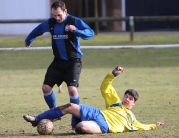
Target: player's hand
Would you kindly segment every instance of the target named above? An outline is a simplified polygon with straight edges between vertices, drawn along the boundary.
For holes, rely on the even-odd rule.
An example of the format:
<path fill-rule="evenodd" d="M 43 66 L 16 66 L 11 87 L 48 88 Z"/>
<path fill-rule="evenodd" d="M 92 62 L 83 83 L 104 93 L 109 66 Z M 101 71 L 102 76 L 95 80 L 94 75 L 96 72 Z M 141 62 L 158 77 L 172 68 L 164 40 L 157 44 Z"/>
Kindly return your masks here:
<path fill-rule="evenodd" d="M 113 71 L 114 71 L 116 75 L 118 75 L 124 72 L 124 69 L 119 65 L 116 67 L 115 68 Z"/>
<path fill-rule="evenodd" d="M 158 127 L 165 124 L 163 123 L 165 122 L 160 121 L 156 123 L 157 128 Z"/>
<path fill-rule="evenodd" d="M 28 48 L 31 46 L 25 43 L 25 46 Z"/>
<path fill-rule="evenodd" d="M 68 27 L 69 31 L 74 32 L 75 32 L 76 28 L 74 25 L 69 25 L 69 29 Z"/>

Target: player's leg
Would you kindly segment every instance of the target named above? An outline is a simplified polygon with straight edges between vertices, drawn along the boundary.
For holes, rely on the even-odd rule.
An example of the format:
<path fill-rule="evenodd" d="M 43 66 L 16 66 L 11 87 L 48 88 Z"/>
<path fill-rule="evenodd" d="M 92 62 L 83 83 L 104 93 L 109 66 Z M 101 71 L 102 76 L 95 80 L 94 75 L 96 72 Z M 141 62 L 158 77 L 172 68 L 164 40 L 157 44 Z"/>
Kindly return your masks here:
<path fill-rule="evenodd" d="M 52 87 L 48 86 L 50 85 L 43 84 L 42 89 L 42 90 L 44 94 L 44 98 L 47 104 L 50 109 L 56 107 L 57 106 L 55 93 L 53 92 Z"/>
<path fill-rule="evenodd" d="M 48 110 L 43 113 L 38 115 L 37 117 L 36 115 L 36 120 L 39 121 L 43 119 L 57 119 L 65 115 L 66 114 L 71 114 L 78 118 L 82 117 L 80 115 L 80 109 L 79 105 L 71 103 L 66 104 L 61 106 L 59 106 L 53 109 Z"/>
<path fill-rule="evenodd" d="M 86 133 L 90 134 L 95 133 L 108 133 L 108 125 L 106 121 L 106 120 L 102 114 L 100 110 L 94 107 L 82 104 L 79 105 L 80 109 L 81 119 L 83 123 L 81 123 L 81 122 L 76 125 L 75 131 L 78 133 Z M 88 125 L 88 123 L 89 119 L 91 122 L 90 121 Z"/>
<path fill-rule="evenodd" d="M 50 65 L 47 70 L 44 81 L 42 88 L 43 94 L 44 94 L 44 98 L 46 102 L 50 109 L 55 107 L 57 106 L 55 93 L 54 92 L 52 89 L 54 85 L 58 82 L 59 86 L 61 82 L 62 84 L 62 82 L 59 78 L 59 74 L 58 63 L 54 58 L 54 60 Z"/>
<path fill-rule="evenodd" d="M 66 78 L 65 82 L 67 83 L 69 95 L 70 97 L 70 103 L 72 103 L 79 104 L 80 102 L 80 98 L 78 93 L 77 88 L 79 85 L 79 83 L 78 83 L 82 67 L 82 64 L 80 59 L 78 62 L 70 62 L 69 64 L 69 68 L 66 74 Z M 71 124 L 74 129 L 74 126 L 80 122 L 81 120 L 78 119 L 72 116 L 72 120 Z"/>
<path fill-rule="evenodd" d="M 79 134 L 101 134 L 102 132 L 99 126 L 96 122 L 92 121 L 83 121 L 81 122 L 76 125 L 75 132 Z"/>
<path fill-rule="evenodd" d="M 37 126 L 38 122 L 43 119 L 48 119 L 52 120 L 57 119 L 67 114 L 71 114 L 78 118 L 81 118 L 80 110 L 80 106 L 76 104 L 70 103 L 60 106 L 57 107 L 46 111 L 36 116 L 28 115 L 24 115 L 23 117 L 26 121 L 31 123 L 33 127 Z"/>
<path fill-rule="evenodd" d="M 79 79 L 82 67 L 82 66 L 81 62 L 77 62 L 73 63 L 69 63 L 69 68 L 66 74 L 65 82 L 67 83 L 69 95 L 70 97 L 70 103 L 72 103 L 79 104 L 80 102 L 80 98 L 78 93 L 77 88 L 79 85 Z"/>

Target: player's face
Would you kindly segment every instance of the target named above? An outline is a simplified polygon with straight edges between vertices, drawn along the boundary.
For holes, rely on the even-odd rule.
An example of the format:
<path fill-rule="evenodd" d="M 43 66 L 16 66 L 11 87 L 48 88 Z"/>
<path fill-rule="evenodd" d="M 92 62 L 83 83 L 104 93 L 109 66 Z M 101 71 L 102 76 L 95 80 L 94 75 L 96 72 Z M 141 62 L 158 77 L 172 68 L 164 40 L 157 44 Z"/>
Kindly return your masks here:
<path fill-rule="evenodd" d="M 127 108 L 130 109 L 134 106 L 132 105 L 135 105 L 136 101 L 135 103 L 134 97 L 128 94 L 124 95 L 124 96 L 122 100 L 123 105 Z"/>
<path fill-rule="evenodd" d="M 62 10 L 60 7 L 56 9 L 52 8 L 51 12 L 54 18 L 60 23 L 61 23 L 65 20 L 67 12 L 67 10 Z"/>

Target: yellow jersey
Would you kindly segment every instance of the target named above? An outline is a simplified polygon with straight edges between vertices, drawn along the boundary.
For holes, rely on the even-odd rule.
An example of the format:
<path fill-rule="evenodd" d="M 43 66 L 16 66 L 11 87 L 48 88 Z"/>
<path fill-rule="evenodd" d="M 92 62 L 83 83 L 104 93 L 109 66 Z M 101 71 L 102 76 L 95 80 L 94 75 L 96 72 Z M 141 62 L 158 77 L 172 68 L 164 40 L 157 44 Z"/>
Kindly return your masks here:
<path fill-rule="evenodd" d="M 139 130 L 146 130 L 157 129 L 156 124 L 142 124 L 136 120 L 136 119 L 134 115 L 131 110 L 128 109 L 123 106 L 121 101 L 115 90 L 112 85 L 112 83 L 115 77 L 114 76 L 112 73 L 108 73 L 110 74 L 107 74 L 102 83 L 100 88 L 101 92 L 102 95 L 105 101 L 106 107 L 106 109 L 105 110 L 101 110 L 101 112 L 106 120 L 107 123 L 109 128 L 109 132 L 114 133 L 130 131 Z"/>

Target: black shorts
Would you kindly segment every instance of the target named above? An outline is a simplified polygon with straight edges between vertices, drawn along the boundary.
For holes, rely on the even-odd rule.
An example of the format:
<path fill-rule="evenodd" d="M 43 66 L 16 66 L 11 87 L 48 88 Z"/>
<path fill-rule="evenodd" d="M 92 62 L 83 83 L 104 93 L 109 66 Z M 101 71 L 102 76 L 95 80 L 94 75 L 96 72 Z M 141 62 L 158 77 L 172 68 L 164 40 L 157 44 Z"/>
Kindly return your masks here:
<path fill-rule="evenodd" d="M 51 87 L 53 87 L 56 83 L 59 87 L 61 85 L 63 81 L 68 85 L 66 86 L 73 86 L 78 87 L 79 85 L 79 79 L 82 67 L 82 63 L 81 59 L 76 59 L 68 61 L 64 60 L 59 60 L 61 59 L 54 58 L 53 62 L 50 65 L 47 70 L 44 81 L 44 84 L 49 85 Z"/>

